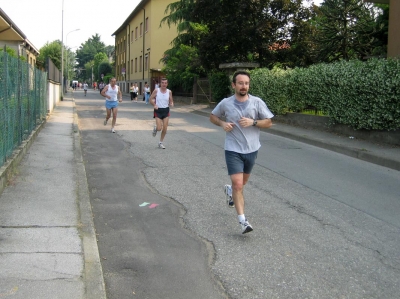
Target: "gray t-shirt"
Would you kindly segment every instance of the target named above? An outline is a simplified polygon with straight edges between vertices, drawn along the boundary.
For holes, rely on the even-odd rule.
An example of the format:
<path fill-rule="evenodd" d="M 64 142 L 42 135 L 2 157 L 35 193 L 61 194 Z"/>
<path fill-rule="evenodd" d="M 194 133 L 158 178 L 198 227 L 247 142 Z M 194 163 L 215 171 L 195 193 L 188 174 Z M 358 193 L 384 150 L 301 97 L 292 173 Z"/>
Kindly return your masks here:
<path fill-rule="evenodd" d="M 224 99 L 213 109 L 212 114 L 218 117 L 225 117 L 227 122 L 231 122 L 235 124 L 232 131 L 226 133 L 225 146 L 224 145 L 225 150 L 231 151 L 243 154 L 251 153 L 257 151 L 261 146 L 259 139 L 260 135 L 260 130 L 257 126 L 241 127 L 238 122 L 241 117 L 252 118 L 250 119 L 260 120 L 273 117 L 274 116 L 268 108 L 263 100 L 257 97 L 250 95 L 248 100 L 244 102 L 237 101 L 234 95 Z"/>

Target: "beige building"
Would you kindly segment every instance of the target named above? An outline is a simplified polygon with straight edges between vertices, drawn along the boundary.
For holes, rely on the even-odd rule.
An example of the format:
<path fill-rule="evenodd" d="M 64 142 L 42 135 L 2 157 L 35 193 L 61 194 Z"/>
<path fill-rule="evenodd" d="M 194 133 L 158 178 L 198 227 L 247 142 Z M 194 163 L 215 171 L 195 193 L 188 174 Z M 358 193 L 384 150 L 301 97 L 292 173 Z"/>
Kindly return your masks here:
<path fill-rule="evenodd" d="M 131 83 L 137 83 L 141 94 L 145 82 L 149 83 L 152 91 L 154 88 L 155 80 L 159 80 L 163 74 L 160 72 L 163 66 L 160 60 L 164 55 L 164 52 L 172 47 L 171 42 L 177 35 L 177 30 L 175 25 L 169 27 L 165 23 L 160 28 L 160 21 L 166 16 L 164 13 L 168 4 L 175 2 L 174 0 L 142 0 L 136 7 L 125 21 L 113 34 L 115 37 L 115 54 L 116 59 L 115 63 L 117 83 L 121 88 L 123 92 L 129 92 L 129 87 Z"/>
<path fill-rule="evenodd" d="M 7 15 L 0 7 L 0 48 L 4 48 L 5 45 L 10 48 L 15 50 L 20 56 L 24 56 L 27 62 L 34 67 L 36 66 L 36 58 L 39 54 L 39 52 L 30 41 L 29 41 L 25 35 Z"/>

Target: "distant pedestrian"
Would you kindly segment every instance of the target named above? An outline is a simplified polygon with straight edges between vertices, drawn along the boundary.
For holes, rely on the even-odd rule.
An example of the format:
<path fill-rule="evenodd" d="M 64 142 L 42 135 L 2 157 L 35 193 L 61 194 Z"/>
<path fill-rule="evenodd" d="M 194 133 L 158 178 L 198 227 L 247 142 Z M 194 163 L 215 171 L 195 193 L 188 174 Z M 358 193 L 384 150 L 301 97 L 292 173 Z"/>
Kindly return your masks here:
<path fill-rule="evenodd" d="M 133 88 L 134 92 L 133 94 L 135 102 L 139 101 L 138 100 L 138 93 L 139 89 L 138 88 L 137 83 L 134 84 L 134 90 Z"/>
<path fill-rule="evenodd" d="M 161 131 L 161 135 L 160 140 L 158 144 L 158 148 L 165 149 L 165 147 L 163 144 L 164 139 L 167 132 L 168 125 L 170 113 L 170 106 L 173 107 L 173 103 L 172 92 L 171 90 L 167 89 L 168 84 L 168 80 L 165 78 L 161 78 L 161 87 L 154 90 L 150 98 L 150 102 L 154 107 L 154 116 L 156 123 L 154 126 L 152 134 L 155 138 L 157 131 Z"/>
<path fill-rule="evenodd" d="M 107 113 L 106 117 L 104 121 L 104 125 L 108 125 L 107 124 L 108 121 L 111 116 L 111 111 L 113 115 L 111 132 L 115 134 L 115 127 L 118 109 L 118 102 L 122 102 L 122 94 L 120 89 L 118 85 L 116 85 L 116 78 L 111 78 L 110 83 L 110 84 L 105 86 L 102 90 L 101 95 L 106 98 L 105 106 L 106 106 Z"/>
<path fill-rule="evenodd" d="M 143 90 L 144 100 L 145 100 L 145 104 L 148 104 L 149 103 L 150 93 L 150 88 L 147 82 L 145 82 Z"/>
<path fill-rule="evenodd" d="M 212 111 L 210 117 L 210 121 L 214 124 L 223 128 L 226 133 L 225 144 L 225 158 L 229 175 L 231 180 L 231 185 L 225 185 L 224 190 L 226 197 L 228 206 L 235 207 L 243 234 L 253 231 L 253 228 L 245 217 L 244 210 L 245 206 L 243 192 L 244 187 L 248 181 L 257 156 L 258 151 L 261 146 L 259 139 L 260 135 L 260 128 L 268 128 L 272 126 L 272 114 L 263 100 L 248 93 L 250 85 L 250 73 L 243 71 L 238 71 L 233 75 L 232 86 L 235 92 L 233 96 L 223 99 Z M 225 120 L 220 119 L 225 116 Z"/>
<path fill-rule="evenodd" d="M 131 83 L 130 87 L 130 91 L 131 101 L 135 100 L 134 99 L 134 92 L 135 88 L 134 83 Z"/>
<path fill-rule="evenodd" d="M 102 82 L 100 82 L 99 86 L 99 90 L 100 94 L 101 94 L 104 87 L 104 83 Z"/>
<path fill-rule="evenodd" d="M 87 94 L 88 84 L 86 82 L 83 84 L 84 93 L 85 97 Z"/>

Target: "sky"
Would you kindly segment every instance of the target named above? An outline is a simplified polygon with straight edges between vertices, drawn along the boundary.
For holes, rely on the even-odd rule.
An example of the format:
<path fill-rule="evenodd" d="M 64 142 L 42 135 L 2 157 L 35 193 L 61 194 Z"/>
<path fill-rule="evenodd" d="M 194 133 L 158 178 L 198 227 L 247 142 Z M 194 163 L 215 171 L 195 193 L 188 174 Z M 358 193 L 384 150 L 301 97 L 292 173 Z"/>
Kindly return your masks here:
<path fill-rule="evenodd" d="M 110 36 L 118 29 L 140 2 L 140 0 L 0 0 L 0 7 L 26 36 L 29 41 L 39 50 L 47 43 L 58 39 L 61 40 L 64 34 L 64 44 L 74 52 L 82 44 L 86 42 L 89 38 L 97 33 L 101 36 L 101 40 L 107 45 L 114 45 L 114 37 Z M 314 0 L 315 4 L 319 5 L 323 0 Z"/>
<path fill-rule="evenodd" d="M 122 24 L 140 2 L 140 0 L 0 0 L 0 7 L 21 31 L 25 34 L 27 38 L 38 50 L 47 43 L 58 39 L 62 40 L 62 30 L 64 34 L 64 44 L 68 47 L 75 51 L 81 44 L 86 42 L 89 38 L 97 33 L 101 36 L 101 40 L 107 45 L 114 45 L 114 37 L 111 36 Z"/>

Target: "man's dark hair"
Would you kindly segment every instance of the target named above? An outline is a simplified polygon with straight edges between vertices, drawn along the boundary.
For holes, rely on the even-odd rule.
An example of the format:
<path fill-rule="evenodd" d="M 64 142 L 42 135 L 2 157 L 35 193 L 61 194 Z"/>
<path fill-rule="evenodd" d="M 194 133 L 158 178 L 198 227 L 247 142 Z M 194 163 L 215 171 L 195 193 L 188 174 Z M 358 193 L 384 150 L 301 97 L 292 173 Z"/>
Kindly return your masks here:
<path fill-rule="evenodd" d="M 250 80 L 250 74 L 246 71 L 240 70 L 242 71 L 238 71 L 234 73 L 232 80 L 233 83 L 236 83 L 236 77 L 239 75 L 245 75 L 249 77 Z"/>

